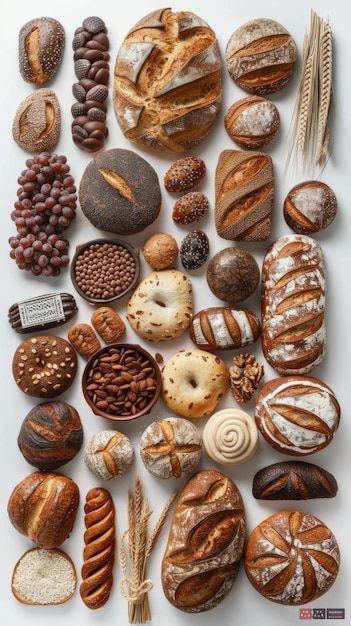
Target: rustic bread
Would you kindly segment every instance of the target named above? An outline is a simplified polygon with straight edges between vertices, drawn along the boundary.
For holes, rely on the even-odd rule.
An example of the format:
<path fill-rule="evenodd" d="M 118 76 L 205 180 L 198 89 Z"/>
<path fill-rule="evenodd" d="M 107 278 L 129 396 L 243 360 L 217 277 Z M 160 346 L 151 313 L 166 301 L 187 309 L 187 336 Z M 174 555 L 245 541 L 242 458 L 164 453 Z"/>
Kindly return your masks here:
<path fill-rule="evenodd" d="M 122 131 L 126 138 L 141 146 L 164 152 L 184 153 L 197 146 L 210 132 L 219 112 L 222 97 L 221 80 L 222 61 L 216 35 L 206 22 L 196 15 L 188 11 L 174 12 L 169 8 L 155 11 L 141 19 L 127 34 L 117 54 L 115 65 L 113 100 L 116 117 Z"/>
<path fill-rule="evenodd" d="M 245 537 L 245 521 L 242 497 L 234 482 L 227 476 L 216 470 L 202 470 L 193 475 L 186 484 L 180 496 L 172 517 L 166 549 L 163 557 L 161 578 L 164 592 L 169 602 L 176 608 L 188 613 L 199 613 L 216 607 L 228 594 L 236 579 L 243 550 Z"/>
<path fill-rule="evenodd" d="M 260 335 L 261 329 L 260 321 L 256 315 L 247 310 L 243 309 L 228 307 L 210 307 L 197 312 L 193 317 L 189 329 L 190 337 L 196 346 L 201 349 L 213 351 L 222 350 L 230 350 L 243 347 L 253 343 L 257 340 Z"/>
<path fill-rule="evenodd" d="M 318 498 L 331 498 L 336 496 L 338 489 L 337 483 L 333 475 L 324 469 L 316 465 L 302 461 L 287 461 L 272 464 L 263 468 L 256 473 L 253 479 L 253 486 L 252 491 L 253 495 L 256 499 L 269 500 L 304 500 Z"/>
<path fill-rule="evenodd" d="M 279 237 L 270 247 L 263 260 L 262 273 L 262 344 L 264 355 L 269 364 L 280 374 L 306 374 L 322 362 L 326 347 L 326 333 L 324 317 L 325 305 L 325 287 L 326 275 L 324 259 L 320 245 L 310 237 L 296 234 Z"/>

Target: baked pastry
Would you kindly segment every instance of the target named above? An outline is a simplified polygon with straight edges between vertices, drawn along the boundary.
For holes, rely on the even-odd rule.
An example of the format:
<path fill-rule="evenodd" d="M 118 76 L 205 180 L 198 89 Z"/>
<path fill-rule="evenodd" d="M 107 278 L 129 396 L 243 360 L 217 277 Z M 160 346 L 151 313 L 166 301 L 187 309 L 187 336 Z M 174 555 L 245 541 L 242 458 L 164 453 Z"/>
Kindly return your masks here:
<path fill-rule="evenodd" d="M 206 274 L 207 283 L 212 293 L 219 299 L 229 304 L 236 304 L 250 297 L 255 291 L 258 286 L 260 278 L 260 271 L 255 257 L 248 251 L 242 248 L 236 247 L 229 247 L 218 251 L 209 261 Z"/>
<path fill-rule="evenodd" d="M 113 569 L 115 554 L 115 510 L 111 494 L 105 489 L 98 487 L 88 490 L 84 508 L 85 516 L 84 520 L 86 529 L 84 535 L 83 565 L 81 569 L 82 581 L 80 587 L 80 595 L 85 605 L 90 609 L 96 610 L 104 606 L 109 599 L 113 583 Z"/>
<path fill-rule="evenodd" d="M 189 326 L 192 315 L 192 286 L 188 277 L 182 272 L 173 268 L 153 272 L 140 282 L 130 297 L 127 307 L 127 320 L 138 336 L 151 342 L 172 340 L 184 333 Z"/>
<path fill-rule="evenodd" d="M 144 257 L 148 264 L 156 271 L 169 268 L 176 260 L 179 251 L 177 241 L 170 234 L 164 233 L 155 233 L 148 238 L 144 245 L 143 250 Z"/>
<path fill-rule="evenodd" d="M 237 576 L 245 539 L 245 518 L 242 497 L 237 487 L 229 477 L 216 470 L 203 470 L 196 473 L 189 479 L 179 497 L 172 518 L 166 547 L 162 562 L 161 579 L 165 596 L 174 607 L 188 613 L 199 613 L 215 608 L 229 593 Z"/>
<path fill-rule="evenodd" d="M 140 232 L 153 223 L 159 215 L 161 204 L 161 192 L 158 177 L 156 172 L 149 162 L 133 151 L 122 149 L 112 149 L 101 152 L 88 163 L 82 175 L 79 187 L 79 199 L 82 210 L 86 218 L 98 229 L 110 233 L 122 235 L 130 235 Z"/>
<path fill-rule="evenodd" d="M 48 550 L 59 547 L 69 536 L 73 528 L 76 517 L 79 501 L 79 490 L 77 485 L 71 478 L 52 472 L 46 472 L 36 471 L 24 478 L 13 490 L 9 498 L 7 510 L 10 521 L 16 530 L 27 537 L 37 546 Z"/>
<path fill-rule="evenodd" d="M 17 562 L 14 568 L 11 583 L 12 592 L 16 599 L 20 602 L 27 605 L 33 605 L 48 606 L 62 604 L 68 601 L 73 595 L 75 591 L 77 582 L 76 570 L 73 561 L 66 553 L 59 549 L 48 550 L 41 548 L 32 548 L 24 553 Z"/>
<path fill-rule="evenodd" d="M 233 32 L 227 44 L 225 54 L 228 72 L 238 86 L 252 94 L 267 95 L 281 90 L 289 84 L 297 57 L 297 47 L 295 41 L 285 27 L 273 19 L 265 18 L 259 18 L 246 22 Z"/>
<path fill-rule="evenodd" d="M 205 424 L 203 432 L 203 443 L 207 453 L 214 461 L 222 465 L 231 466 L 236 466 L 245 463 L 253 457 L 257 450 L 259 442 L 259 433 L 256 424 L 249 414 L 242 410 L 234 408 L 230 408 L 221 410 L 210 416 Z"/>
<path fill-rule="evenodd" d="M 187 11 L 173 12 L 169 7 L 152 12 L 141 19 L 126 35 L 118 52 L 115 63 L 113 101 L 116 118 L 125 137 L 139 146 L 153 149 L 157 151 L 183 153 L 188 152 L 199 144 L 210 132 L 219 112 L 222 98 L 221 78 L 222 62 L 218 43 L 215 33 L 205 21 L 193 13 Z"/>
<path fill-rule="evenodd" d="M 91 437 L 84 450 L 84 460 L 87 466 L 96 477 L 103 480 L 109 480 L 125 475 L 131 468 L 134 461 L 134 448 L 132 443 L 128 436 L 115 430 L 103 430 Z"/>
<path fill-rule="evenodd" d="M 320 181 L 315 181 L 306 181 L 294 186 L 288 193 L 284 201 L 283 212 L 285 220 L 288 225 L 294 232 L 307 235 L 316 233 L 326 228 L 332 223 L 336 216 L 337 212 L 337 199 L 333 190 L 326 184 Z"/>
<path fill-rule="evenodd" d="M 78 313 L 78 308 L 74 297 L 68 293 L 53 293 L 51 294 L 46 294 L 27 299 L 11 305 L 8 311 L 8 319 L 11 326 L 17 333 L 32 333 L 58 326 L 71 320 Z"/>
<path fill-rule="evenodd" d="M 207 416 L 215 409 L 219 401 L 228 389 L 229 381 L 229 371 L 224 361 L 213 353 L 197 349 L 182 349 L 166 361 L 161 370 L 162 384 L 161 396 L 167 407 L 173 412 L 183 417 L 196 418 Z"/>
<path fill-rule="evenodd" d="M 91 356 L 101 348 L 100 342 L 95 333 L 93 328 L 89 324 L 81 322 L 71 327 L 68 333 L 68 338 L 71 343 L 80 355 L 85 358 L 89 358 Z"/>
<path fill-rule="evenodd" d="M 91 317 L 91 322 L 95 330 L 106 343 L 112 343 L 120 339 L 124 334 L 126 330 L 126 326 L 123 320 L 117 312 L 112 308 L 108 306 L 99 306 L 94 312 Z"/>
<path fill-rule="evenodd" d="M 204 178 L 206 171 L 206 166 L 204 162 L 201 158 L 194 156 L 188 156 L 186 157 L 182 157 L 171 164 L 164 177 L 164 186 L 167 191 L 176 193 L 188 191 L 200 183 Z"/>
<path fill-rule="evenodd" d="M 280 126 L 280 117 L 279 112 L 275 104 L 269 100 L 260 96 L 253 95 L 239 100 L 233 103 L 228 109 L 225 114 L 224 121 L 224 126 L 230 138 L 240 147 L 244 149 L 258 150 L 270 143 L 278 133 Z"/>
<path fill-rule="evenodd" d="M 188 193 L 182 194 L 174 204 L 172 212 L 172 218 L 175 223 L 181 225 L 188 225 L 199 221 L 207 215 L 209 208 L 209 201 L 207 196 L 203 193 L 199 191 L 189 191 Z"/>
<path fill-rule="evenodd" d="M 220 153 L 216 167 L 215 180 L 215 207 L 214 212 L 216 229 L 219 236 L 224 239 L 250 242 L 267 240 L 271 233 L 272 218 L 274 197 L 274 178 L 272 158 L 266 153 L 254 151 L 230 150 L 225 150 Z"/>
<path fill-rule="evenodd" d="M 256 499 L 269 500 L 305 500 L 319 498 L 331 498 L 336 496 L 338 490 L 338 486 L 334 476 L 324 469 L 316 465 L 302 461 L 289 461 L 285 462 L 279 462 L 265 467 L 254 474 L 252 491 L 253 495 Z"/>
<path fill-rule="evenodd" d="M 30 152 L 50 152 L 56 145 L 60 136 L 61 126 L 61 111 L 58 99 L 54 91 L 46 88 L 40 88 L 29 94 L 20 104 L 17 109 L 12 126 L 12 136 L 16 143 L 22 148 Z"/>
<path fill-rule="evenodd" d="M 263 260 L 262 273 L 262 331 L 261 335 L 263 352 L 267 361 L 279 374 L 286 375 L 308 374 L 323 361 L 326 348 L 326 332 L 324 316 L 325 308 L 325 295 L 326 269 L 322 250 L 318 242 L 308 236 L 295 234 L 280 237 L 270 246 Z"/>
<path fill-rule="evenodd" d="M 210 246 L 207 234 L 202 230 L 194 230 L 187 233 L 180 243 L 179 254 L 182 265 L 185 270 L 195 270 L 201 267 L 206 263 L 209 253 Z"/>
<path fill-rule="evenodd" d="M 17 441 L 20 451 L 28 463 L 41 470 L 52 471 L 66 464 L 74 458 L 80 450 L 83 440 L 83 427 L 78 413 L 75 408 L 64 402 L 55 401 L 39 404 L 32 408 L 22 422 Z"/>
<path fill-rule="evenodd" d="M 196 426 L 188 420 L 178 417 L 170 417 L 152 423 L 145 429 L 141 437 L 139 447 L 141 459 L 145 467 L 150 473 L 158 478 L 167 479 L 174 479 L 179 478 L 191 473 L 197 469 L 201 460 L 202 448 L 202 438 Z"/>
<path fill-rule="evenodd" d="M 261 326 L 259 318 L 254 314 L 248 310 L 230 307 L 211 307 L 198 311 L 193 317 L 189 329 L 190 337 L 197 348 L 212 351 L 230 350 L 240 348 L 253 343 L 259 338 L 261 330 Z"/>
<path fill-rule="evenodd" d="M 331 530 L 320 520 L 311 514 L 298 511 L 282 511 L 272 515 L 263 521 L 253 530 L 248 539 L 245 551 L 245 568 L 248 579 L 252 585 L 262 596 L 271 601 L 284 605 L 297 606 L 313 602 L 327 592 L 334 583 L 338 574 L 340 562 L 340 553 L 337 541 Z"/>
<path fill-rule="evenodd" d="M 20 28 L 18 39 L 18 48 L 19 70 L 24 81 L 37 85 L 42 85 L 46 83 L 54 77 L 62 61 L 65 45 L 65 32 L 61 23 L 57 20 L 51 17 L 38 17 L 27 22 Z"/>
<path fill-rule="evenodd" d="M 261 389 L 256 399 L 255 420 L 258 428 L 265 439 L 272 447 L 281 453 L 296 456 L 310 455 L 323 449 L 331 443 L 338 428 L 340 420 L 340 407 L 334 392 L 324 383 L 318 379 L 307 376 L 288 376 L 270 380 Z"/>
<path fill-rule="evenodd" d="M 51 398 L 56 397 L 69 389 L 74 381 L 77 371 L 77 355 L 71 344 L 62 337 L 51 335 L 34 335 L 21 342 L 14 354 L 12 362 L 12 372 L 17 385 L 25 394 L 39 398 Z"/>

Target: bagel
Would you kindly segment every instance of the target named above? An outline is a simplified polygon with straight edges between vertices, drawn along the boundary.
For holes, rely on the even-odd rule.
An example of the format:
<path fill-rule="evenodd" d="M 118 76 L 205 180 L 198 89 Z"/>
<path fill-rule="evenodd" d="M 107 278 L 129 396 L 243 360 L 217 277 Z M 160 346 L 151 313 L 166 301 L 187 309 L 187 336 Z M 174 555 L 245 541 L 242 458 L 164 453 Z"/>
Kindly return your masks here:
<path fill-rule="evenodd" d="M 193 315 L 192 288 L 190 280 L 185 274 L 175 269 L 167 269 L 159 271 L 155 271 L 149 274 L 136 288 L 129 300 L 127 307 L 127 319 L 132 328 L 141 338 L 152 342 L 172 340 L 179 336 L 189 327 Z"/>
<path fill-rule="evenodd" d="M 198 349 L 183 349 L 167 360 L 161 371 L 162 383 L 161 397 L 168 408 L 179 415 L 190 418 L 199 418 L 211 414 L 216 407 L 220 399 L 228 389 L 229 383 L 229 371 L 223 360 L 213 353 Z"/>

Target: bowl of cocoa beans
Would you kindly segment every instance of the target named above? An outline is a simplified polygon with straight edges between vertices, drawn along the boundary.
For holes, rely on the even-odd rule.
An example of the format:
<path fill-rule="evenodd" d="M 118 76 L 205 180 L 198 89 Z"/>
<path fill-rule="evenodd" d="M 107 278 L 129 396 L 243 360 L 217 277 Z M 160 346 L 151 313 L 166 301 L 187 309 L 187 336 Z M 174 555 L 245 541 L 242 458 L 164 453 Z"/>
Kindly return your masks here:
<path fill-rule="evenodd" d="M 139 251 L 127 242 L 117 239 L 108 238 L 91 240 L 77 247 L 71 263 L 70 273 L 72 282 L 79 295 L 92 304 L 103 304 L 115 301 L 127 295 L 135 286 L 138 280 L 140 268 Z"/>
<path fill-rule="evenodd" d="M 82 378 L 82 387 L 84 397 L 94 414 L 111 420 L 120 421 L 135 419 L 148 414 L 156 403 L 160 395 L 162 383 L 160 370 L 156 361 L 145 349 L 138 345 L 126 343 L 116 343 L 103 347 L 92 355 L 85 366 Z"/>

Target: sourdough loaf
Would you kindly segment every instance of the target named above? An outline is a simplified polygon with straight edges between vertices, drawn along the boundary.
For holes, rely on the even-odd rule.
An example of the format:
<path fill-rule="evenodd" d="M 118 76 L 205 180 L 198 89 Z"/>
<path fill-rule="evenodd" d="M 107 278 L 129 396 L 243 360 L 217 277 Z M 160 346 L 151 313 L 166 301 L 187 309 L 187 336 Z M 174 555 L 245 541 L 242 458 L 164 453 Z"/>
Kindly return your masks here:
<path fill-rule="evenodd" d="M 168 540 L 162 563 L 162 583 L 164 592 L 171 605 L 187 613 L 199 613 L 216 607 L 228 594 L 236 580 L 245 539 L 245 521 L 243 503 L 239 490 L 229 477 L 216 470 L 202 470 L 193 475 L 186 484 L 178 500 L 171 523 Z"/>
<path fill-rule="evenodd" d="M 272 464 L 263 468 L 256 473 L 253 479 L 253 486 L 252 491 L 253 495 L 256 499 L 269 500 L 305 500 L 317 498 L 331 498 L 336 496 L 338 489 L 337 483 L 333 475 L 323 468 L 313 464 L 302 461 L 287 461 Z"/>
<path fill-rule="evenodd" d="M 211 351 L 237 349 L 253 343 L 260 337 L 261 328 L 260 321 L 256 315 L 247 310 L 243 309 L 228 307 L 210 307 L 197 312 L 193 317 L 189 329 L 190 337 L 194 343 L 198 348 Z"/>
<path fill-rule="evenodd" d="M 310 237 L 296 234 L 283 236 L 277 239 L 268 250 L 263 261 L 262 272 L 262 345 L 266 360 L 279 374 L 306 374 L 322 362 L 326 347 L 326 333 L 324 316 L 325 308 L 325 287 L 326 275 L 324 259 L 320 245 Z"/>

